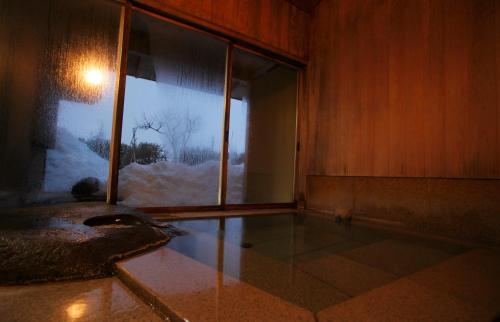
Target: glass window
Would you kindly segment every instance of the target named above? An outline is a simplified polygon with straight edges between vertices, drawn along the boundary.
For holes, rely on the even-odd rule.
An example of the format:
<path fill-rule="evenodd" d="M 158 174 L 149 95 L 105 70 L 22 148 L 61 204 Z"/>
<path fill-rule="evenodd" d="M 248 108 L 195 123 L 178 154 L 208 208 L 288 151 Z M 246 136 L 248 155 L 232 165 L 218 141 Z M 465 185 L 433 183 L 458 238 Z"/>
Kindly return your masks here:
<path fill-rule="evenodd" d="M 232 85 L 229 142 L 228 181 L 227 204 L 251 203 L 283 203 L 294 202 L 294 183 L 296 140 L 296 108 L 297 86 L 297 71 L 274 62 L 236 49 L 233 53 L 233 80 Z"/>
<path fill-rule="evenodd" d="M 219 185 L 224 109 L 224 99 L 226 44 L 222 42 L 194 31 L 185 29 L 138 12 L 133 12 L 128 60 L 120 162 L 118 199 L 125 205 L 148 207 L 199 205 L 215 205 L 219 203 Z"/>
<path fill-rule="evenodd" d="M 13 206 L 81 200 L 104 200 L 108 173 L 109 142 L 111 129 L 120 15 L 120 5 L 112 1 L 92 0 L 22 0 L 0 0 L 0 172 L 0 206 Z"/>

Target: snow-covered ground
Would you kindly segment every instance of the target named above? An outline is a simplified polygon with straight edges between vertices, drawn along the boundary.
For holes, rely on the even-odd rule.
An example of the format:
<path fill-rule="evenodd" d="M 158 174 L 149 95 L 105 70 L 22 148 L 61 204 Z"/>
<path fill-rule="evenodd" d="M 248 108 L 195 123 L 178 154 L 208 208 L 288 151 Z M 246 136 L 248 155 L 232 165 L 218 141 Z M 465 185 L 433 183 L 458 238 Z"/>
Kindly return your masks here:
<path fill-rule="evenodd" d="M 143 166 L 134 162 L 119 171 L 119 198 L 123 204 L 133 206 L 165 206 L 188 205 L 208 205 L 217 204 L 218 200 L 219 172 L 219 161 L 211 161 L 195 166 L 191 166 L 164 161 Z M 86 177 L 97 177 L 103 184 L 104 191 L 108 173 L 108 161 L 104 159 L 89 149 L 85 143 L 79 140 L 64 128 L 58 128 L 56 145 L 54 149 L 49 149 L 47 155 L 44 189 L 45 193 L 53 193 L 70 192 L 73 185 L 80 180 Z M 241 203 L 243 194 L 243 165 L 230 165 L 228 179 L 228 203 Z"/>
<path fill-rule="evenodd" d="M 124 204 L 136 206 L 194 205 L 212 205 L 218 203 L 219 169 L 219 161 L 209 161 L 199 165 L 191 166 L 166 162 L 159 162 L 154 164 L 142 165 L 135 163 L 129 165 L 120 170 L 119 179 L 119 197 L 123 199 Z M 243 166 L 230 166 L 231 180 L 228 187 L 229 195 L 229 202 L 241 202 L 242 186 L 241 181 Z M 240 178 L 238 181 L 233 178 Z"/>
<path fill-rule="evenodd" d="M 66 129 L 59 127 L 57 133 L 55 149 L 48 149 L 45 168 L 45 172 L 44 191 L 51 193 L 70 192 L 73 185 L 80 180 L 87 177 L 96 177 L 102 182 L 107 181 L 109 162 L 90 150 L 85 143 L 79 140 Z"/>

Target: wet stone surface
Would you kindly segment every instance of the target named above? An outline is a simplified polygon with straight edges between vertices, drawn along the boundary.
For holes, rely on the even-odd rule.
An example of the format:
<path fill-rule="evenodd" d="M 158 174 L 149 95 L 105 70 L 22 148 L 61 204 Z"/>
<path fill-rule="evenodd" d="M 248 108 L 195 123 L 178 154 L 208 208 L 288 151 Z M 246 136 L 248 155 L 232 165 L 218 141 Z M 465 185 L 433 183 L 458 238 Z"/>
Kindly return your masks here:
<path fill-rule="evenodd" d="M 113 262 L 129 255 L 165 244 L 174 234 L 162 224 L 152 220 L 148 216 L 122 206 L 114 206 L 101 203 L 76 203 L 62 205 L 15 209 L 0 210 L 0 284 L 23 284 L 33 282 L 101 277 L 114 274 Z"/>

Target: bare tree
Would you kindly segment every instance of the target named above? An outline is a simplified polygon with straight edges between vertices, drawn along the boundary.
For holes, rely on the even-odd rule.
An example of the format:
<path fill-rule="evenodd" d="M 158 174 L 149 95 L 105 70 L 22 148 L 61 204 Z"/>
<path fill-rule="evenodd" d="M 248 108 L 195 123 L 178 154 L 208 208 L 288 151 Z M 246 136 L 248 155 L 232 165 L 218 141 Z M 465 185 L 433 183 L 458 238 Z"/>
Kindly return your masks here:
<path fill-rule="evenodd" d="M 185 150 L 194 133 L 199 129 L 200 120 L 199 117 L 192 117 L 187 110 L 184 114 L 181 114 L 177 111 L 166 111 L 155 117 L 147 117 L 144 113 L 142 122 L 137 122 L 135 127 L 133 128 L 132 147 L 136 142 L 136 133 L 138 129 L 147 130 L 152 130 L 162 135 L 164 139 L 171 149 L 174 162 L 180 162 L 181 152 Z"/>
<path fill-rule="evenodd" d="M 136 125 L 132 128 L 132 136 L 130 146 L 131 144 L 132 151 L 131 162 L 136 162 L 137 160 L 136 156 L 137 146 L 137 131 L 141 129 L 142 130 L 153 130 L 161 134 L 165 134 L 161 131 L 162 126 L 161 123 L 157 125 L 155 125 L 155 121 L 151 120 L 148 119 L 144 113 L 143 115 L 143 120 L 140 122 L 136 121 Z"/>

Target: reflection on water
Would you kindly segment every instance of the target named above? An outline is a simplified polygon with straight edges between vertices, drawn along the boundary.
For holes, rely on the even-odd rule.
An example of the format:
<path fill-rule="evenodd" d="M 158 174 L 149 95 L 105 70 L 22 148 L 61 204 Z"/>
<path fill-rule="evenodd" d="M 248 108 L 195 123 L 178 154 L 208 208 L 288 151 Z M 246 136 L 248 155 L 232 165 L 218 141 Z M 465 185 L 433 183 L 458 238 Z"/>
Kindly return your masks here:
<path fill-rule="evenodd" d="M 298 214 L 273 215 L 218 219 L 180 221 L 170 222 L 176 227 L 188 232 L 188 234 L 174 238 L 167 247 L 219 271 L 217 278 L 222 279 L 224 275 L 235 278 L 301 307 L 316 312 L 351 297 L 350 286 L 343 290 L 337 286 L 343 286 L 345 279 L 353 278 L 349 275 L 343 276 L 351 269 L 324 266 L 339 263 L 343 265 L 358 265 L 345 257 L 347 252 L 360 248 L 380 244 L 384 241 L 391 240 L 402 247 L 418 247 L 429 250 L 432 254 L 440 254 L 439 260 L 450 256 L 445 252 L 441 249 L 453 250 L 433 241 L 420 240 L 399 234 L 358 225 L 346 225 L 338 224 L 331 220 L 318 217 Z M 327 283 L 318 273 L 327 270 L 334 272 L 335 285 Z M 398 277 L 390 272 L 380 272 L 385 281 Z"/>

